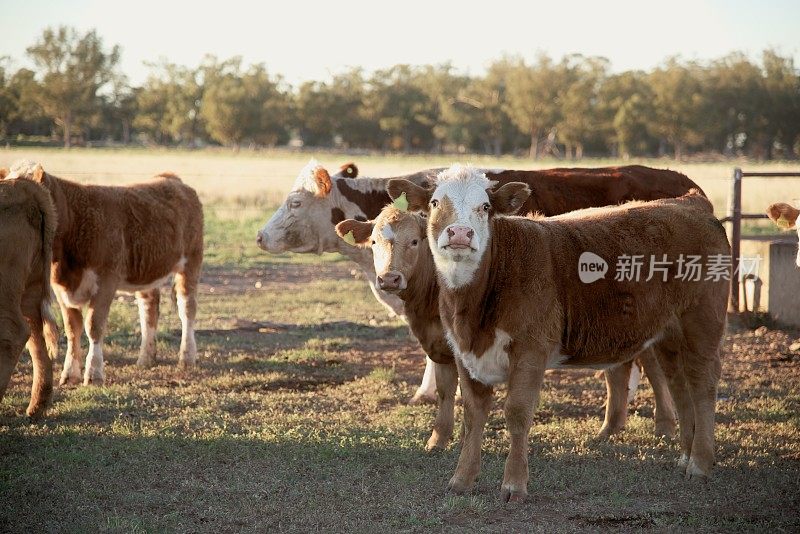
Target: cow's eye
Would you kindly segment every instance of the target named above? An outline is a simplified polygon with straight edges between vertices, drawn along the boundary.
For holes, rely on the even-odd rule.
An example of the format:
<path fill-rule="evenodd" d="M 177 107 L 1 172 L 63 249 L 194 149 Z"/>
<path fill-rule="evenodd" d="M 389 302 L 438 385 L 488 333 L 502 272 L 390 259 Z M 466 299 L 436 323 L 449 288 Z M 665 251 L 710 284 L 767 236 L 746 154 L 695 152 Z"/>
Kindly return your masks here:
<path fill-rule="evenodd" d="M 411 245 L 413 246 L 417 246 L 418 244 L 418 240 L 414 239 L 413 241 L 412 239 Z"/>
<path fill-rule="evenodd" d="M 433 208 L 437 208 L 439 204 L 439 201 L 436 199 L 432 199 L 430 202 L 431 207 Z"/>
<path fill-rule="evenodd" d="M 301 205 L 301 201 L 296 199 L 290 201 L 290 208 L 299 208 Z"/>
<path fill-rule="evenodd" d="M 371 242 L 371 246 L 372 245 L 374 246 L 376 243 L 377 242 L 373 239 Z"/>
<path fill-rule="evenodd" d="M 482 208 L 484 212 L 489 212 L 491 207 L 489 203 L 484 203 L 482 207 Z"/>

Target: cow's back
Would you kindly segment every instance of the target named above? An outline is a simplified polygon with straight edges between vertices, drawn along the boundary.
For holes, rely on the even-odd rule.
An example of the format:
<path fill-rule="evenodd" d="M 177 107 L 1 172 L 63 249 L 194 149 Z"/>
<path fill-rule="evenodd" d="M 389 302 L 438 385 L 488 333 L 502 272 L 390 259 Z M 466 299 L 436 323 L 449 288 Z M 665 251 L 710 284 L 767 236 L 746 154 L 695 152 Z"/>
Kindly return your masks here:
<path fill-rule="evenodd" d="M 694 189 L 702 192 L 698 186 L 686 176 L 675 171 L 633 165 L 629 166 L 598 168 L 560 168 L 535 171 L 504 171 L 486 173 L 490 179 L 498 181 L 500 185 L 510 182 L 523 182 L 528 184 L 532 192 L 530 196 L 518 213 L 523 214 L 534 212 L 547 216 L 553 216 L 584 208 L 614 205 L 633 200 L 641 200 L 645 201 L 679 197 Z"/>
<path fill-rule="evenodd" d="M 658 332 L 648 331 L 655 323 L 667 324 L 675 310 L 686 310 L 702 299 L 710 298 L 716 302 L 724 316 L 727 291 L 726 281 L 714 284 L 707 281 L 708 265 L 718 258 L 723 264 L 730 261 L 730 248 L 724 229 L 713 215 L 710 203 L 703 197 L 666 200 L 646 204 L 634 203 L 614 208 L 585 210 L 542 221 L 541 226 L 547 236 L 553 278 L 563 317 L 562 345 L 564 353 L 584 361 L 637 349 Z M 605 276 L 589 283 L 582 282 L 579 275 L 579 256 L 589 251 L 604 260 L 609 266 Z M 687 261 L 696 256 L 703 266 L 698 281 L 679 279 L 679 261 Z M 651 260 L 664 261 L 665 274 L 656 269 L 649 281 Z M 627 258 L 637 256 L 641 259 L 641 273 L 620 265 L 634 265 Z M 619 271 L 625 271 L 633 279 L 615 280 Z M 660 321 L 654 321 L 652 316 L 663 314 Z M 607 331 L 617 332 L 616 336 L 604 336 Z"/>

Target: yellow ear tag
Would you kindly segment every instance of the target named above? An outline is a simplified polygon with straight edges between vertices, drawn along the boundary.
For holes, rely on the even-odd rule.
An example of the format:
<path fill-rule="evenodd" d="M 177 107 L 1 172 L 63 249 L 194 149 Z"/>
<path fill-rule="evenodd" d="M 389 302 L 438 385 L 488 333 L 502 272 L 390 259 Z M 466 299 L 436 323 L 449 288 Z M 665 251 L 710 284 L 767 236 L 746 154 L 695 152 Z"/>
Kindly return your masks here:
<path fill-rule="evenodd" d="M 402 192 L 393 202 L 393 206 L 397 209 L 404 212 L 408 210 L 408 206 L 409 204 L 407 199 L 406 192 Z"/>
<path fill-rule="evenodd" d="M 353 232 L 352 230 L 343 236 L 343 240 L 347 243 L 352 246 L 356 246 L 356 243 Z"/>
<path fill-rule="evenodd" d="M 791 228 L 791 223 L 786 219 L 784 215 L 781 215 L 776 221 L 777 226 L 782 229 L 787 229 Z"/>

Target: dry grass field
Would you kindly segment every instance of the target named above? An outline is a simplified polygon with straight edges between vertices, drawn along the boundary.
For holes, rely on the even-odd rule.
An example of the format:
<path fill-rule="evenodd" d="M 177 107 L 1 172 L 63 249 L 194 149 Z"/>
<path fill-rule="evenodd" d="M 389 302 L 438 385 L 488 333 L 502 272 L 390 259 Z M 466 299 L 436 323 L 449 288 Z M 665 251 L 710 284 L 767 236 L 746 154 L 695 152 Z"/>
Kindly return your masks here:
<path fill-rule="evenodd" d="M 140 334 L 134 299 L 121 295 L 112 307 L 106 357 L 107 384 L 101 388 L 59 387 L 46 420 L 31 424 L 24 415 L 30 384 L 30 359 L 24 355 L 0 409 L 0 532 L 99 532 L 430 531 L 564 532 L 614 530 L 800 532 L 800 352 L 789 347 L 800 338 L 800 331 L 730 325 L 725 342 L 717 425 L 718 462 L 709 485 L 687 483 L 674 472 L 678 443 L 653 437 L 652 394 L 645 382 L 632 406 L 628 428 L 608 443 L 592 439 L 600 426 L 606 386 L 589 372 L 553 372 L 548 374 L 531 436 L 529 501 L 519 506 L 501 506 L 498 496 L 507 444 L 500 389 L 486 430 L 483 471 L 473 495 L 449 497 L 444 488 L 455 466 L 458 446 L 431 455 L 422 450 L 435 409 L 405 404 L 421 377 L 423 354 L 401 321 L 388 319 L 350 263 L 335 255 L 267 255 L 254 247 L 255 234 L 309 156 L 164 151 L 12 150 L 0 150 L 0 166 L 23 156 L 40 160 L 52 173 L 86 182 L 119 183 L 140 180 L 161 170 L 173 170 L 198 189 L 206 204 L 206 261 L 198 303 L 198 369 L 183 372 L 175 367 L 180 336 L 176 309 L 164 288 L 158 346 L 160 364 L 144 372 L 135 366 Z M 684 171 L 706 189 L 723 212 L 731 164 L 678 165 L 647 161 Z M 365 158 L 354 158 L 366 175 L 386 175 L 450 163 L 450 158 Z M 800 197 L 797 181 L 754 186 L 745 206 L 750 211 L 782 198 Z M 484 166 L 533 167 L 523 160 L 473 160 Z M 322 154 L 319 161 L 334 167 L 347 158 Z M 773 170 L 793 168 L 788 164 L 742 166 Z"/>

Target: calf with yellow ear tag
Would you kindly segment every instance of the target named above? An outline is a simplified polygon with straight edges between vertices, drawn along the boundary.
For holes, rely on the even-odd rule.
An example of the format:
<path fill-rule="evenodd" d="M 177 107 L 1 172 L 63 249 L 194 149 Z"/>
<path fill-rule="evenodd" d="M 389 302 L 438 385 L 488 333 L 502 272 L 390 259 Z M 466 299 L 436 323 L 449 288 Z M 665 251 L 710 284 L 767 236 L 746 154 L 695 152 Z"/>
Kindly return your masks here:
<path fill-rule="evenodd" d="M 788 230 L 797 228 L 796 224 L 797 220 L 800 215 L 800 210 L 786 203 L 776 203 L 769 206 L 767 213 L 770 219 L 773 220 L 778 227 L 784 230 Z M 800 251 L 799 249 L 796 260 L 796 264 L 800 267 Z M 800 236 L 800 228 L 798 228 L 798 236 Z"/>

